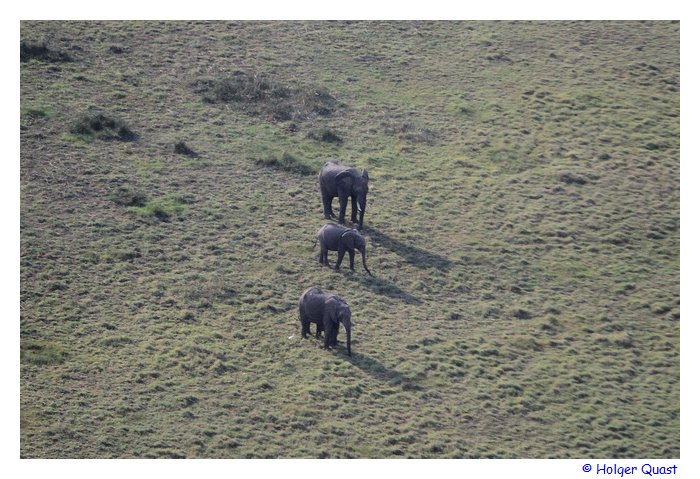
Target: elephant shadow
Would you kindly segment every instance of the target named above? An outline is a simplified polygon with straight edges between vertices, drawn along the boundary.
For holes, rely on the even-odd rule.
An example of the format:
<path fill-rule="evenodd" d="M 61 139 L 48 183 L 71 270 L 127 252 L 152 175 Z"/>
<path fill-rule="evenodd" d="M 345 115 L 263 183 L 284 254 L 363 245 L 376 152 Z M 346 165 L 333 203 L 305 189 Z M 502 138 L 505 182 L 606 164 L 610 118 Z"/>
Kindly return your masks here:
<path fill-rule="evenodd" d="M 354 352 L 352 357 L 345 357 L 346 360 L 366 373 L 372 376 L 376 379 L 394 386 L 399 386 L 404 390 L 420 390 L 421 388 L 417 381 L 418 378 L 411 378 L 402 373 L 391 368 L 386 367 L 380 362 L 370 356 L 358 352 Z"/>
<path fill-rule="evenodd" d="M 396 286 L 394 283 L 376 276 L 369 276 L 349 270 L 341 268 L 339 271 L 345 278 L 353 281 L 370 290 L 376 294 L 401 300 L 408 304 L 417 305 L 424 303 L 418 298 Z"/>
<path fill-rule="evenodd" d="M 409 245 L 387 235 L 378 230 L 366 226 L 362 233 L 369 235 L 371 241 L 403 257 L 409 263 L 419 268 L 424 269 L 436 267 L 441 270 L 447 270 L 452 266 L 452 262 L 446 258 L 419 248 Z"/>

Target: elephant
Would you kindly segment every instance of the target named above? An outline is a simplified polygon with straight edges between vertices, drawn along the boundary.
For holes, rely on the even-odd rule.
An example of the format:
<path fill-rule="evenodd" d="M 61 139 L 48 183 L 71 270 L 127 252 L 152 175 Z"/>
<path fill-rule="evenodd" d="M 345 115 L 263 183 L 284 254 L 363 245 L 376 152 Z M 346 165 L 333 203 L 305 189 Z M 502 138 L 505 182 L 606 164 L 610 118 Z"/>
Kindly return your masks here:
<path fill-rule="evenodd" d="M 316 242 L 320 242 L 320 249 L 319 262 L 329 267 L 328 256 L 328 251 L 338 251 L 338 256 L 335 268 L 338 271 L 347 250 L 350 260 L 350 269 L 354 271 L 354 264 L 355 248 L 361 253 L 364 268 L 371 277 L 372 275 L 366 264 L 366 244 L 365 239 L 357 230 L 341 226 L 333 223 L 325 224 L 318 232 Z"/>
<path fill-rule="evenodd" d="M 306 289 L 302 294 L 299 301 L 299 319 L 301 323 L 301 334 L 304 339 L 310 332 L 310 323 L 317 323 L 316 337 L 320 337 L 320 332 L 324 331 L 324 350 L 337 345 L 337 337 L 340 323 L 342 323 L 346 331 L 347 351 L 351 357 L 351 311 L 346 302 L 337 296 L 326 294 L 317 286 Z"/>
<path fill-rule="evenodd" d="M 319 174 L 319 183 L 325 218 L 330 219 L 335 216 L 332 210 L 332 199 L 338 196 L 340 205 L 338 219 L 342 225 L 345 221 L 345 215 L 348 198 L 351 197 L 351 222 L 358 224 L 358 229 L 362 230 L 368 190 L 369 176 L 366 168 L 361 174 L 357 169 L 344 167 L 336 159 L 325 163 Z"/>

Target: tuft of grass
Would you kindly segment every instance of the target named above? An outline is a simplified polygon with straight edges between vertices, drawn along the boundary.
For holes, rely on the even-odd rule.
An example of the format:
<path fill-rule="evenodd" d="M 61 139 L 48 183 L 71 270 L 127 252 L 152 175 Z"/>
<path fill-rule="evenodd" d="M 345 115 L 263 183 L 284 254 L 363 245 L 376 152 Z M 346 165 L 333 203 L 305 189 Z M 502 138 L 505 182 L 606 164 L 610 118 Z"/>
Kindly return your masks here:
<path fill-rule="evenodd" d="M 195 158 L 199 156 L 196 152 L 189 147 L 184 141 L 180 141 L 174 144 L 174 153 Z"/>
<path fill-rule="evenodd" d="M 261 116 L 273 122 L 281 122 L 293 120 L 307 120 L 313 117 L 323 117 L 331 115 L 339 108 L 340 104 L 325 88 L 307 85 L 293 87 L 285 85 L 264 74 L 252 73 L 238 71 L 233 74 L 222 78 L 198 80 L 194 83 L 195 91 L 201 94 L 204 101 L 208 103 L 226 103 L 235 105 L 252 115 Z"/>
<path fill-rule="evenodd" d="M 181 216 L 185 214 L 187 209 L 185 205 L 187 201 L 181 197 L 175 196 L 167 196 L 165 197 L 152 199 L 147 201 L 141 206 L 135 206 L 128 208 L 133 212 L 142 217 L 153 217 L 163 221 L 168 221 L 172 218 Z"/>
<path fill-rule="evenodd" d="M 115 203 L 122 206 L 135 207 L 141 207 L 145 206 L 147 199 L 145 194 L 127 187 L 119 187 L 110 197 Z"/>
<path fill-rule="evenodd" d="M 51 49 L 44 43 L 30 43 L 22 41 L 20 45 L 20 62 L 27 62 L 31 60 L 36 60 L 54 63 L 59 62 L 70 62 L 74 59 L 67 53 Z"/>
<path fill-rule="evenodd" d="M 423 143 L 429 145 L 434 145 L 437 141 L 439 135 L 430 129 L 422 127 L 419 127 L 410 122 L 387 122 L 383 124 L 384 132 L 388 135 L 395 136 L 410 143 Z"/>
<path fill-rule="evenodd" d="M 121 120 L 113 118 L 102 113 L 90 113 L 82 116 L 74 123 L 70 130 L 71 133 L 88 141 L 97 138 L 105 141 L 116 140 L 129 142 L 138 140 L 138 136 Z"/>
<path fill-rule="evenodd" d="M 32 340 L 23 340 L 21 343 L 20 359 L 22 364 L 30 364 L 42 366 L 54 365 L 63 363 L 69 355 L 63 347 L 51 342 Z"/>
<path fill-rule="evenodd" d="M 287 152 L 283 152 L 279 158 L 275 156 L 268 156 L 267 158 L 255 160 L 255 163 L 261 166 L 289 172 L 307 176 L 316 174 L 316 170 L 303 162 L 295 156 Z"/>
<path fill-rule="evenodd" d="M 130 48 L 118 45 L 111 45 L 109 48 L 109 52 L 115 54 L 123 54 L 128 52 Z"/>
<path fill-rule="evenodd" d="M 114 337 L 109 337 L 102 340 L 98 343 L 102 346 L 111 347 L 120 347 L 129 344 L 133 344 L 134 340 L 127 336 L 112 336 Z"/>
<path fill-rule="evenodd" d="M 111 249 L 107 251 L 104 256 L 107 261 L 114 261 L 118 262 L 129 261 L 133 261 L 133 260 L 141 257 L 141 253 L 139 249 L 127 248 L 119 248 L 115 249 Z"/>
<path fill-rule="evenodd" d="M 325 129 L 315 130 L 308 133 L 307 137 L 320 142 L 329 143 L 333 144 L 338 145 L 342 144 L 344 140 L 336 133 L 330 129 L 324 128 Z"/>
<path fill-rule="evenodd" d="M 32 118 L 50 118 L 55 116 L 57 114 L 51 108 L 42 106 L 38 106 L 34 107 L 30 107 L 22 109 L 22 115 Z"/>
<path fill-rule="evenodd" d="M 589 182 L 587 179 L 579 175 L 571 173 L 564 173 L 560 175 L 560 181 L 565 182 L 563 183 L 570 184 L 584 185 Z"/>
<path fill-rule="evenodd" d="M 451 104 L 447 108 L 448 112 L 452 114 L 457 116 L 461 116 L 467 118 L 471 118 L 475 116 L 476 112 L 473 106 L 464 103 L 459 102 Z"/>

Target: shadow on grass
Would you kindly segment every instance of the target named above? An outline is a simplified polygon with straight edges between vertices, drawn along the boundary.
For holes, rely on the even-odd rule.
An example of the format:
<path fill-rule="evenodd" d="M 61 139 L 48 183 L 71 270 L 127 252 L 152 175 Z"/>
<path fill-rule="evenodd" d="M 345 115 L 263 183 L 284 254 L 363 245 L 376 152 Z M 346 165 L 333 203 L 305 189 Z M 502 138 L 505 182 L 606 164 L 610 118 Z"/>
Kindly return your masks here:
<path fill-rule="evenodd" d="M 421 300 L 398 287 L 394 283 L 376 276 L 372 276 L 366 275 L 363 271 L 359 269 L 355 272 L 341 266 L 339 272 L 349 279 L 356 282 L 361 286 L 370 290 L 376 294 L 401 300 L 408 304 L 417 305 L 423 304 Z"/>
<path fill-rule="evenodd" d="M 417 383 L 416 378 L 411 378 L 393 369 L 385 367 L 383 364 L 370 356 L 356 352 L 350 357 L 343 355 L 344 359 L 380 381 L 385 382 L 392 386 L 399 386 L 404 390 L 420 390 L 421 388 Z"/>
<path fill-rule="evenodd" d="M 409 263 L 417 267 L 424 269 L 436 267 L 441 270 L 449 269 L 452 265 L 452 262 L 441 256 L 413 246 L 406 244 L 375 229 L 369 227 L 365 227 L 362 232 L 365 235 L 369 235 L 373 241 L 403 257 Z"/>

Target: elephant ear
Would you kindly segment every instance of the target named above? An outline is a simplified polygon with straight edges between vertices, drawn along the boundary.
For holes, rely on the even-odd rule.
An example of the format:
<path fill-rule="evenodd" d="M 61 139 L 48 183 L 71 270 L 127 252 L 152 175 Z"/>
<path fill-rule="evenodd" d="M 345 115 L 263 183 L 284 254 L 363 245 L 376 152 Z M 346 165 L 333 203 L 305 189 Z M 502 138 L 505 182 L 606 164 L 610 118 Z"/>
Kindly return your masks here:
<path fill-rule="evenodd" d="M 335 179 L 336 185 L 339 191 L 344 191 L 349 192 L 352 190 L 353 182 L 353 178 L 352 173 L 348 170 L 344 170 L 336 175 Z"/>
<path fill-rule="evenodd" d="M 326 309 L 334 323 L 338 324 L 339 320 L 337 312 L 340 307 L 341 300 L 337 296 L 332 296 L 326 300 L 326 308 L 333 308 L 330 310 Z M 332 311 L 332 313 L 329 312 Z"/>
<path fill-rule="evenodd" d="M 366 169 L 364 169 L 362 174 L 362 178 L 368 181 L 369 181 L 369 177 L 368 172 Z"/>
<path fill-rule="evenodd" d="M 353 238 L 353 246 L 354 248 L 358 248 L 362 245 L 364 237 L 356 230 L 353 230 L 352 236 Z"/>

